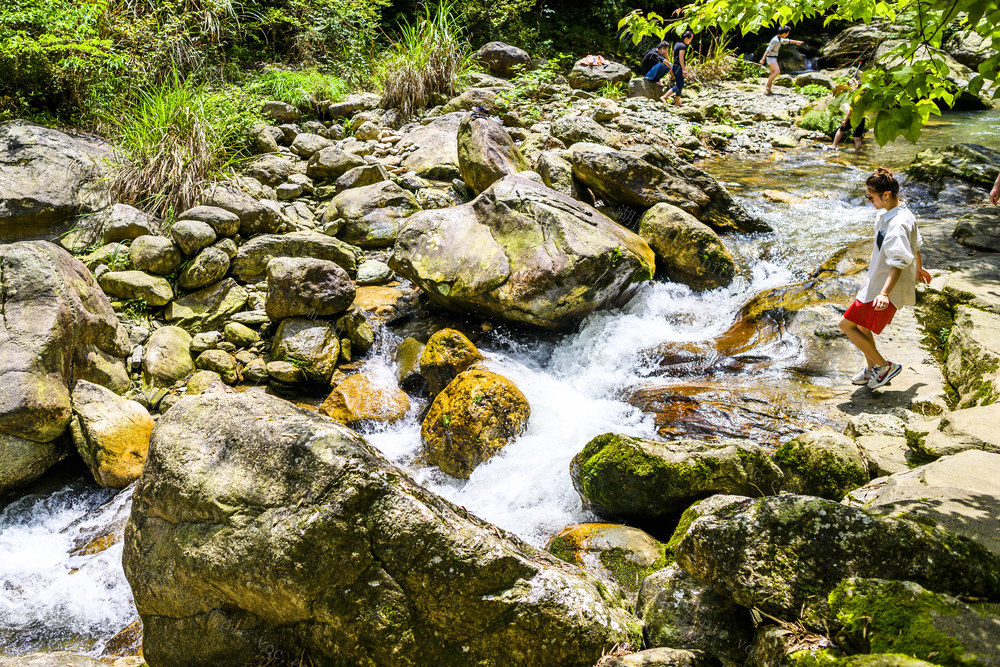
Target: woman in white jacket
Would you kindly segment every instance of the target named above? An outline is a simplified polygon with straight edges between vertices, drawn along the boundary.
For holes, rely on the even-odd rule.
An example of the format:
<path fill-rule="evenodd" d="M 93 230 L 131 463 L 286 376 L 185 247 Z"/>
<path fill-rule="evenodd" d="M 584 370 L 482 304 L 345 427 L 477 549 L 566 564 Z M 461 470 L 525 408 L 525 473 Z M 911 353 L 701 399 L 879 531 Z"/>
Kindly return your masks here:
<path fill-rule="evenodd" d="M 892 319 L 898 307 L 916 304 L 915 286 L 917 281 L 929 283 L 932 276 L 922 267 L 920 251 L 921 240 L 914 215 L 898 198 L 899 184 L 889 169 L 881 167 L 866 180 L 866 197 L 877 209 L 873 250 L 866 279 L 853 304 L 849 307 L 840 323 L 840 328 L 865 356 L 867 367 L 851 379 L 853 383 L 874 389 L 888 384 L 902 369 L 900 364 L 887 361 L 877 350 L 874 335 L 879 334 Z"/>

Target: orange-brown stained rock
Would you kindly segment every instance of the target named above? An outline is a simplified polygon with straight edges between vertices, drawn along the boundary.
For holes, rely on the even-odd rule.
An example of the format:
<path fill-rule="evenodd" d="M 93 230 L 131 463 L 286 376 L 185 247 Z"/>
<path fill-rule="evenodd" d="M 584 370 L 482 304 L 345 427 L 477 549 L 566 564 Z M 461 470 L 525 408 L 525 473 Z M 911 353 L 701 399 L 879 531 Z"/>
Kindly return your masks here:
<path fill-rule="evenodd" d="M 319 408 L 321 412 L 348 425 L 363 421 L 371 421 L 393 423 L 403 418 L 411 406 L 408 396 L 396 386 L 380 382 L 367 373 L 359 373 L 350 376 L 336 387 Z"/>

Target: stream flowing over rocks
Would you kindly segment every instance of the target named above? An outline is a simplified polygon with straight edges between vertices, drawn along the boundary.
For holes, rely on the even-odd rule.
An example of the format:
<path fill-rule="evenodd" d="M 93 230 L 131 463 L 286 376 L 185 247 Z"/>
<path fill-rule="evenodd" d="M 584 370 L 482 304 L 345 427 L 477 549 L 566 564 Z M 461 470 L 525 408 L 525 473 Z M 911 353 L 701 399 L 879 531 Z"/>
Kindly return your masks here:
<path fill-rule="evenodd" d="M 679 108 L 659 104 L 625 64 L 577 65 L 495 116 L 469 110 L 497 105 L 530 55 L 497 41 L 480 48 L 470 86 L 407 119 L 367 92 L 318 108 L 268 101 L 246 147 L 252 156 L 230 180 L 204 184 L 195 205 L 164 220 L 101 194 L 106 143 L 17 120 L 0 129 L 0 665 L 602 665 L 1000 665 L 1000 436 L 1000 210 L 983 202 L 1000 166 L 1000 110 L 954 111 L 931 123 L 917 146 L 897 142 L 856 154 L 828 150 L 826 134 L 797 126 L 807 112 L 823 108 L 800 93 L 807 84 L 834 90 L 845 71 L 787 74 L 766 97 L 757 82 L 693 83 Z M 863 180 L 880 163 L 902 172 L 904 200 L 918 218 L 932 280 L 879 337 L 880 348 L 904 369 L 891 385 L 874 392 L 849 382 L 864 361 L 836 325 L 862 282 L 871 247 L 873 210 L 863 202 Z M 823 51 L 822 61 L 838 67 L 893 37 L 849 27 Z M 955 57 L 971 62 L 988 46 L 955 44 Z"/>

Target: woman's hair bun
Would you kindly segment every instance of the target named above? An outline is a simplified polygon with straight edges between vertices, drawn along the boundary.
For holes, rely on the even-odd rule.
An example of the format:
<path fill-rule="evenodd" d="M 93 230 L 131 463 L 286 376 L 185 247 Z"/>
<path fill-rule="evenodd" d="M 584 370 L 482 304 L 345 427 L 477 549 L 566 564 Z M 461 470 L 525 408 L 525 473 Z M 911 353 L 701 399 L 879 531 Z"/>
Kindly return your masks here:
<path fill-rule="evenodd" d="M 883 166 L 879 166 L 875 173 L 878 175 L 884 175 L 892 177 L 894 175 L 892 170 L 888 168 Z"/>
<path fill-rule="evenodd" d="M 867 178 L 865 186 L 878 193 L 883 193 L 887 191 L 892 192 L 895 196 L 899 191 L 899 182 L 894 178 L 893 171 L 883 166 L 879 166 L 876 171 Z"/>

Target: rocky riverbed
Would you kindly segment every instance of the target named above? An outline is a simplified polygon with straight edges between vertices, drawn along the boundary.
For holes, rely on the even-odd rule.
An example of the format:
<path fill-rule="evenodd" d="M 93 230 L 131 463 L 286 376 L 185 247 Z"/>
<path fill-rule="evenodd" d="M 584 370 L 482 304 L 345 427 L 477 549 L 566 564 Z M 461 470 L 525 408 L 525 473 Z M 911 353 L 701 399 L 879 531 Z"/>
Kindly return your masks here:
<path fill-rule="evenodd" d="M 0 376 L 0 551 L 0 655 L 67 649 L 76 653 L 10 658 L 39 664 L 90 664 L 94 657 L 125 664 L 557 664 L 562 665 L 995 664 L 1000 654 L 1000 548 L 996 539 L 1000 445 L 993 427 L 1000 389 L 998 210 L 981 205 L 1000 164 L 997 140 L 957 141 L 1000 123 L 997 111 L 955 118 L 959 131 L 930 130 L 925 152 L 854 157 L 826 151 L 827 136 L 795 125 L 812 104 L 797 88 L 824 80 L 812 72 L 765 97 L 757 81 L 694 86 L 686 107 L 667 108 L 615 68 L 635 97 L 613 99 L 596 94 L 606 82 L 585 70 L 551 82 L 494 118 L 473 118 L 470 107 L 495 104 L 510 82 L 481 72 L 463 93 L 407 122 L 367 93 L 327 106 L 316 119 L 280 101 L 264 107 L 274 123 L 256 127 L 241 175 L 206 187 L 197 205 L 166 221 L 102 197 L 99 182 L 108 148 L 100 140 L 17 121 L 0 125 Z M 860 206 L 859 188 L 870 165 L 885 156 L 908 171 L 904 191 L 919 216 L 934 281 L 879 339 L 906 368 L 891 388 L 875 393 L 848 385 L 860 358 L 836 327 L 868 261 L 871 212 Z"/>

